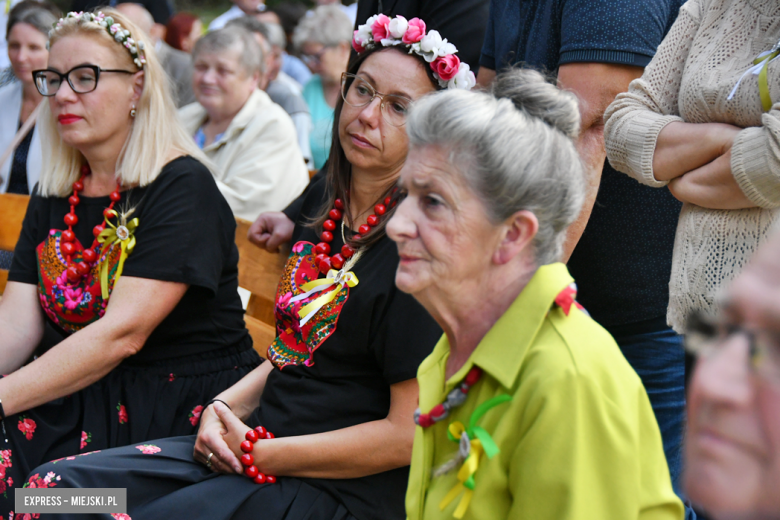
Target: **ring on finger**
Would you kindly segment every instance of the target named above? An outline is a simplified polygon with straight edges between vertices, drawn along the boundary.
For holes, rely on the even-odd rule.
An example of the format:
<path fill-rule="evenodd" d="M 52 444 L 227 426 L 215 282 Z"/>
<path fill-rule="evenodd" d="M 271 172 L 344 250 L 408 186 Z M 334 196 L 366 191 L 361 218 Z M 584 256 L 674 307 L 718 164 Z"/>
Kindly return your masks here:
<path fill-rule="evenodd" d="M 212 469 L 212 462 L 211 460 L 214 454 L 212 451 L 208 456 L 206 461 L 205 466 L 210 469 Z"/>

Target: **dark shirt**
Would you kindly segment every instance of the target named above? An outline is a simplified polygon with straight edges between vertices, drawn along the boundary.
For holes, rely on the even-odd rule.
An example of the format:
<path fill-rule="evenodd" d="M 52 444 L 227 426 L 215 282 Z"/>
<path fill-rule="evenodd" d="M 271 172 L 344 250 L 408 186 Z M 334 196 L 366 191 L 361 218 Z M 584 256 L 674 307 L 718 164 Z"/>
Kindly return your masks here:
<path fill-rule="evenodd" d="M 408 20 L 417 17 L 426 22 L 426 30 L 437 30 L 442 36 L 457 47 L 459 59 L 469 64 L 472 70 L 476 75 L 479 64 L 480 51 L 488 18 L 489 0 L 360 0 L 358 6 L 356 26 L 364 24 L 370 16 L 381 13 L 391 16 L 402 15 Z"/>
<path fill-rule="evenodd" d="M 311 366 L 289 365 L 271 372 L 261 398 L 258 422 L 278 436 L 297 436 L 330 431 L 387 418 L 390 404 L 390 385 L 415 378 L 419 364 L 431 351 L 443 332 L 414 298 L 395 288 L 395 274 L 399 260 L 396 245 L 385 236 L 362 256 L 352 270 L 360 282 L 352 288 L 337 320 L 336 330 L 313 353 Z M 357 479 L 304 479 L 309 483 L 339 498 L 354 516 L 361 520 L 405 519 L 404 500 L 408 477 L 408 466 Z M 323 202 L 325 182 L 319 181 L 309 187 L 299 213 L 293 215 L 296 224 L 291 243 L 303 241 L 315 244 L 320 241 L 313 229 L 301 224 L 317 213 Z M 339 233 L 334 233 L 333 250 L 339 250 L 343 244 Z"/>
<path fill-rule="evenodd" d="M 135 232 L 136 246 L 125 262 L 122 276 L 135 277 L 188 284 L 189 288 L 171 312 L 151 334 L 141 352 L 127 361 L 149 361 L 218 350 L 227 347 L 251 348 L 251 341 L 243 321 L 243 311 L 237 291 L 237 273 L 238 252 L 235 242 L 235 221 L 231 211 L 208 169 L 191 157 L 183 157 L 168 163 L 155 181 L 145 187 L 125 191 L 115 208 L 137 207 L 133 215 L 140 220 Z M 28 207 L 21 235 L 14 254 L 9 280 L 29 284 L 39 284 L 39 267 L 35 248 L 47 238 L 51 229 L 65 230 L 63 219 L 70 209 L 67 197 L 41 197 L 34 194 Z M 73 228 L 79 243 L 89 246 L 93 241 L 92 228 L 103 221 L 102 212 L 110 203 L 109 197 L 81 197 L 81 203 L 75 208 L 79 222 Z M 65 336 L 64 331 L 50 320 L 50 324 Z"/>
<path fill-rule="evenodd" d="M 606 162 L 598 194 L 588 225 L 567 265 L 578 286 L 578 299 L 598 322 L 613 333 L 642 332 L 666 328 L 665 322 L 673 245 L 681 203 L 672 197 L 668 190 L 647 187 L 616 171 Z M 481 65 L 495 69 L 517 64 L 553 73 L 561 64 L 585 62 L 646 66 L 675 19 L 684 0 L 491 0 L 490 18 L 481 57 Z"/>
<path fill-rule="evenodd" d="M 33 126 L 18 145 L 14 152 L 8 187 L 6 191 L 7 193 L 28 195 L 30 193 L 27 174 L 27 161 L 29 150 L 34 132 Z"/>
<path fill-rule="evenodd" d="M 591 62 L 646 66 L 654 55 L 658 46 L 676 18 L 683 0 L 492 0 L 480 64 L 495 71 L 517 63 L 554 73 L 560 64 Z"/>

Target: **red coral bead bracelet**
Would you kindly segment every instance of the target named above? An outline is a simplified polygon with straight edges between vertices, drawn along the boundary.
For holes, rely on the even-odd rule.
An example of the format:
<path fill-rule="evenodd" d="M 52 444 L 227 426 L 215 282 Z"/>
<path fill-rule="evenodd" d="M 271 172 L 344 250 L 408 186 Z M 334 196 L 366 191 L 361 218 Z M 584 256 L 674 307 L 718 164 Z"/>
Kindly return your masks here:
<path fill-rule="evenodd" d="M 268 483 L 272 484 L 276 482 L 276 477 L 271 475 L 266 475 L 259 471 L 258 467 L 254 464 L 254 459 L 252 452 L 254 448 L 254 444 L 261 439 L 274 439 L 274 434 L 268 431 L 263 426 L 259 426 L 254 429 L 246 432 L 245 436 L 245 440 L 241 443 L 240 448 L 245 454 L 240 457 L 241 462 L 244 467 L 244 474 L 253 480 L 255 483 L 260 484 Z"/>

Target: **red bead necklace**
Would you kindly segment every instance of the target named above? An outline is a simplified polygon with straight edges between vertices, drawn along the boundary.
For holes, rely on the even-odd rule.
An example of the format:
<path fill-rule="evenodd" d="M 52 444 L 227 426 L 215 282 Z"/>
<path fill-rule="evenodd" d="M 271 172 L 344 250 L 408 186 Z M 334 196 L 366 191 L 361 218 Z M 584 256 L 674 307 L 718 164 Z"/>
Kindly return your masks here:
<path fill-rule="evenodd" d="M 343 218 L 344 204 L 341 199 L 335 199 L 334 207 L 328 214 L 329 218 L 323 223 L 323 231 L 321 235 L 321 240 L 315 247 L 315 262 L 321 273 L 325 274 L 331 269 L 341 269 L 346 261 L 356 253 L 355 249 L 346 244 L 342 245 L 341 252 L 330 256 L 331 248 L 330 244 L 333 240 L 338 221 Z M 385 214 L 391 202 L 391 196 L 384 198 L 384 204 L 378 204 L 374 206 L 374 214 L 369 215 L 366 224 L 362 224 L 358 229 L 358 234 L 353 235 L 353 240 L 358 240 L 369 233 L 371 229 L 379 225 L 380 217 Z"/>
<path fill-rule="evenodd" d="M 73 195 L 69 196 L 70 212 L 64 216 L 64 222 L 69 228 L 61 233 L 61 243 L 60 248 L 65 258 L 67 267 L 66 274 L 69 282 L 75 284 L 90 272 L 93 265 L 97 262 L 98 258 L 96 251 L 98 244 L 97 238 L 105 228 L 104 224 L 97 225 L 93 229 L 94 240 L 91 247 L 82 251 L 82 261 L 77 263 L 73 262 L 72 257 L 76 251 L 75 241 L 76 237 L 72 227 L 78 224 L 78 218 L 75 213 L 75 208 L 80 203 L 79 192 L 84 191 L 84 180 L 86 176 L 90 175 L 91 171 L 87 164 L 81 167 L 81 176 L 79 180 L 73 183 Z M 109 195 L 111 202 L 108 208 L 103 212 L 108 217 L 108 213 L 121 198 L 120 191 L 121 185 L 118 181 L 117 189 Z"/>
<path fill-rule="evenodd" d="M 466 401 L 468 392 L 479 380 L 482 374 L 482 370 L 478 366 L 473 366 L 469 371 L 462 382 L 451 391 L 444 402 L 436 405 L 427 413 L 422 413 L 418 407 L 414 413 L 414 420 L 416 424 L 424 428 L 432 426 L 436 423 L 448 417 L 451 410 L 462 405 Z"/>

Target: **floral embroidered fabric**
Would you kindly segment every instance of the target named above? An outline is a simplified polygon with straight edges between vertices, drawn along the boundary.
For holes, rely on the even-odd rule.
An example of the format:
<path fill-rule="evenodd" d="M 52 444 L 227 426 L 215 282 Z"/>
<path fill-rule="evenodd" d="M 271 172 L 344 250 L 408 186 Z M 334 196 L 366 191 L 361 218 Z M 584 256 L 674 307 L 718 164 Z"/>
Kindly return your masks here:
<path fill-rule="evenodd" d="M 109 270 L 109 295 L 113 288 L 115 275 L 120 255 L 120 249 L 113 244 L 107 247 L 101 246 L 96 249 L 98 260 L 88 275 L 83 277 L 75 285 L 69 282 L 66 274 L 67 264 L 60 248 L 62 231 L 52 229 L 47 239 L 36 248 L 39 270 L 39 280 L 38 289 L 41 305 L 49 318 L 66 332 L 73 333 L 96 321 L 104 315 L 108 300 L 102 298 L 99 276 L 99 269 L 104 262 L 108 262 Z M 78 240 L 75 240 L 76 251 L 73 256 L 73 260 L 76 264 L 81 261 L 84 248 Z"/>
<path fill-rule="evenodd" d="M 320 272 L 315 264 L 314 243 L 300 241 L 295 244 L 289 257 L 277 290 L 275 310 L 277 337 L 267 350 L 268 359 L 279 369 L 289 365 L 302 365 L 310 366 L 314 363 L 312 354 L 335 330 L 342 309 L 349 296 L 349 287 L 344 287 L 333 300 L 318 311 L 316 315 L 301 327 L 299 313 L 302 308 L 320 295 L 316 293 L 305 299 L 291 303 L 292 298 L 305 292 L 300 287 L 319 277 Z"/>

